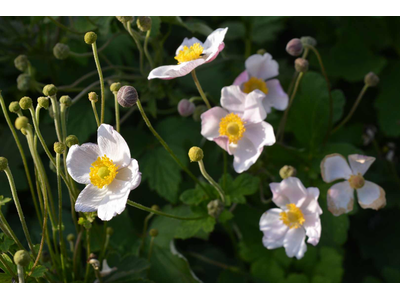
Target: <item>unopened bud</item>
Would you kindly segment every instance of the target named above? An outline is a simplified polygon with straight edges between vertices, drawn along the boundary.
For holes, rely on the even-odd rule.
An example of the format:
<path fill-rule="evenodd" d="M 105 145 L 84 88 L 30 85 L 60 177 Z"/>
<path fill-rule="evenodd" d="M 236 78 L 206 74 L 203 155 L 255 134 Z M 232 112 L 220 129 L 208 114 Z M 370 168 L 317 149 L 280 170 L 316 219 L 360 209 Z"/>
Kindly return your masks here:
<path fill-rule="evenodd" d="M 279 174 L 282 179 L 285 179 L 289 177 L 295 177 L 297 172 L 295 168 L 291 166 L 286 165 L 280 169 Z"/>
<path fill-rule="evenodd" d="M 53 49 L 53 53 L 56 58 L 60 60 L 63 60 L 69 57 L 70 51 L 70 49 L 68 45 L 60 43 L 57 43 L 54 47 Z"/>
<path fill-rule="evenodd" d="M 201 120 L 201 116 L 206 110 L 207 112 L 207 107 L 204 105 L 199 105 L 198 107 L 197 105 L 193 114 L 193 120 L 197 122 Z"/>
<path fill-rule="evenodd" d="M 0 171 L 3 171 L 7 169 L 8 165 L 8 160 L 4 157 L 0 157 Z"/>
<path fill-rule="evenodd" d="M 265 49 L 259 49 L 258 51 L 257 49 L 257 54 L 262 55 L 263 55 L 267 52 L 266 51 Z"/>
<path fill-rule="evenodd" d="M 43 94 L 46 96 L 52 96 L 56 94 L 57 93 L 57 89 L 55 85 L 51 84 L 47 84 L 49 85 L 44 86 L 43 90 Z"/>
<path fill-rule="evenodd" d="M 137 19 L 137 25 L 140 30 L 144 32 L 146 32 L 150 30 L 152 25 L 152 21 L 151 17 L 146 16 L 142 16 Z"/>
<path fill-rule="evenodd" d="M 88 98 L 91 102 L 92 101 L 96 103 L 98 100 L 98 96 L 96 92 L 91 92 L 88 94 Z"/>
<path fill-rule="evenodd" d="M 303 45 L 301 40 L 297 38 L 293 38 L 295 39 L 290 40 L 287 45 L 286 48 L 287 53 L 295 57 L 300 55 L 303 51 Z"/>
<path fill-rule="evenodd" d="M 41 108 L 48 109 L 49 105 L 49 99 L 46 97 L 39 97 L 37 100 L 38 104 Z"/>
<path fill-rule="evenodd" d="M 154 210 L 159 211 L 160 209 L 158 205 L 152 205 L 151 209 Z"/>
<path fill-rule="evenodd" d="M 15 57 L 14 63 L 15 67 L 22 72 L 24 72 L 28 69 L 29 65 L 29 61 L 26 55 L 19 55 L 16 59 Z"/>
<path fill-rule="evenodd" d="M 118 92 L 121 87 L 121 84 L 118 82 L 114 82 L 116 83 L 112 83 L 110 87 L 110 91 L 113 92 Z"/>
<path fill-rule="evenodd" d="M 116 17 L 120 22 L 124 24 L 130 22 L 134 20 L 134 17 L 132 16 L 116 16 Z"/>
<path fill-rule="evenodd" d="M 138 96 L 137 92 L 135 88 L 131 86 L 124 86 L 119 89 L 117 96 L 118 103 L 123 107 L 131 107 L 136 104 L 137 100 L 138 100 Z"/>
<path fill-rule="evenodd" d="M 309 64 L 307 60 L 302 58 L 297 58 L 295 61 L 295 70 L 300 73 L 300 72 L 303 73 L 307 72 L 309 68 Z"/>
<path fill-rule="evenodd" d="M 151 237 L 154 237 L 158 236 L 158 230 L 154 228 L 150 230 L 149 233 Z"/>
<path fill-rule="evenodd" d="M 194 146 L 195 147 L 191 147 L 188 153 L 188 155 L 190 159 L 191 162 L 198 162 L 202 160 L 204 156 L 203 150 L 201 148 Z"/>
<path fill-rule="evenodd" d="M 71 242 L 75 241 L 75 235 L 71 233 L 67 235 L 67 241 Z"/>
<path fill-rule="evenodd" d="M 15 126 L 17 129 L 18 130 L 22 130 L 20 129 L 26 128 L 29 122 L 28 118 L 24 116 L 20 116 L 22 117 L 18 117 L 15 121 Z"/>
<path fill-rule="evenodd" d="M 64 152 L 66 148 L 65 144 L 60 142 L 55 142 L 54 145 L 54 151 L 59 154 L 65 153 Z"/>
<path fill-rule="evenodd" d="M 69 135 L 66 139 L 66 144 L 68 148 L 69 146 L 69 148 L 73 146 L 74 145 L 79 144 L 78 138 L 74 135 Z"/>
<path fill-rule="evenodd" d="M 65 96 L 60 97 L 60 104 L 65 105 L 67 107 L 71 106 L 72 102 L 72 99 L 67 95 L 63 95 Z"/>
<path fill-rule="evenodd" d="M 304 36 L 306 37 L 301 37 L 301 39 L 300 39 L 304 47 L 309 46 L 313 46 L 314 48 L 317 44 L 317 43 L 316 39 L 310 36 Z"/>
<path fill-rule="evenodd" d="M 96 42 L 97 38 L 97 34 L 93 32 L 87 32 L 84 37 L 84 40 L 86 44 L 92 44 Z"/>
<path fill-rule="evenodd" d="M 180 115 L 184 117 L 188 117 L 188 116 L 192 115 L 195 110 L 196 107 L 195 107 L 194 103 L 191 102 L 186 99 L 183 99 L 178 103 L 178 107 L 177 108 Z"/>
<path fill-rule="evenodd" d="M 378 76 L 374 73 L 372 72 L 368 72 L 370 73 L 366 74 L 364 80 L 365 84 L 371 87 L 374 87 L 378 85 L 379 81 L 380 81 Z"/>
<path fill-rule="evenodd" d="M 114 231 L 112 227 L 107 227 L 106 230 L 106 234 L 110 236 L 113 235 Z"/>
<path fill-rule="evenodd" d="M 27 267 L 29 264 L 31 259 L 30 258 L 29 253 L 25 250 L 18 250 L 14 255 L 14 260 L 15 264 L 19 265 L 20 266 Z"/>
<path fill-rule="evenodd" d="M 17 86 L 18 90 L 22 91 L 26 91 L 29 90 L 31 83 L 31 76 L 28 74 L 22 73 L 24 74 L 20 74 L 17 78 Z"/>
<path fill-rule="evenodd" d="M 212 200 L 214 201 L 210 201 L 207 205 L 208 214 L 213 217 L 216 218 L 221 214 L 224 208 L 224 204 L 219 200 Z"/>
<path fill-rule="evenodd" d="M 20 105 L 21 109 L 26 110 L 32 107 L 32 99 L 30 97 L 26 97 L 26 96 L 22 98 L 21 98 L 19 102 L 19 107 Z"/>
<path fill-rule="evenodd" d="M 18 101 L 14 101 L 10 103 L 9 107 L 9 111 L 13 113 L 17 113 L 20 112 L 20 108 L 21 109 Z"/>

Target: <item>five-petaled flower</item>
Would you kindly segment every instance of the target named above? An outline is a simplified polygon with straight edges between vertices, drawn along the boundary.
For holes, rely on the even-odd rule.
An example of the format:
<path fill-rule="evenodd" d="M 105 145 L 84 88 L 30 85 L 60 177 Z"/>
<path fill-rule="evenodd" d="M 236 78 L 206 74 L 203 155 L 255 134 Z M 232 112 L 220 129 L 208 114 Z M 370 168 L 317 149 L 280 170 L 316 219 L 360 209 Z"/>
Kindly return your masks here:
<path fill-rule="evenodd" d="M 262 152 L 264 146 L 269 146 L 275 144 L 275 137 L 273 129 L 271 125 L 263 120 L 266 118 L 266 113 L 262 103 L 264 97 L 263 93 L 257 90 L 247 94 L 242 92 L 238 86 L 231 86 L 222 88 L 221 95 L 221 107 L 214 107 L 205 112 L 201 115 L 202 125 L 201 134 L 209 140 L 214 141 L 231 155 L 234 155 L 234 168 L 236 172 L 240 173 L 247 170 L 255 163 Z"/>
<path fill-rule="evenodd" d="M 92 212 L 97 211 L 98 216 L 101 220 L 108 221 L 118 214 L 121 214 L 125 208 L 130 191 L 136 188 L 141 183 L 141 175 L 137 161 L 131 158 L 130 150 L 126 142 L 120 134 L 111 126 L 103 123 L 98 129 L 97 144 L 91 143 L 86 143 L 80 146 L 76 145 L 71 147 L 67 157 L 67 169 L 72 178 L 79 183 L 87 185 L 79 195 L 75 205 L 75 210 L 81 212 Z"/>
<path fill-rule="evenodd" d="M 181 45 L 177 48 L 175 58 L 177 61 L 177 65 L 170 65 L 158 67 L 151 71 L 148 77 L 149 80 L 156 78 L 167 80 L 179 77 L 185 76 L 197 67 L 203 64 L 211 62 L 218 56 L 219 52 L 223 50 L 225 45 L 223 41 L 227 32 L 228 28 L 221 28 L 216 30 L 209 35 L 204 43 L 203 43 L 196 38 L 185 38 Z"/>
<path fill-rule="evenodd" d="M 278 79 L 270 79 L 279 75 L 279 66 L 269 53 L 265 53 L 264 55 L 256 54 L 249 57 L 245 63 L 246 70 L 241 73 L 235 80 L 233 84 L 240 86 L 243 92 L 249 93 L 257 89 L 264 93 L 264 97 L 263 101 L 264 109 L 268 114 L 271 110 L 271 106 L 278 110 L 285 110 L 288 105 L 288 96 L 284 91 Z"/>
<path fill-rule="evenodd" d="M 270 186 L 273 196 L 272 201 L 281 208 L 270 209 L 263 214 L 260 220 L 260 229 L 264 235 L 262 241 L 264 245 L 267 249 L 275 249 L 283 246 L 288 257 L 295 257 L 300 260 L 304 255 L 307 249 L 305 241 L 306 234 L 308 238 L 307 242 L 315 246 L 318 244 L 321 233 L 321 226 L 320 217 L 322 211 L 318 203 L 319 192 L 319 188 L 311 187 L 306 189 L 298 178 L 290 177 L 279 183 L 271 183 Z"/>
<path fill-rule="evenodd" d="M 369 181 L 364 180 L 363 176 L 375 160 L 375 157 L 366 156 L 355 154 L 348 156 L 350 167 L 343 155 L 337 154 L 333 154 L 325 156 L 321 163 L 321 174 L 324 181 L 330 183 L 338 179 L 345 179 L 347 180 L 334 184 L 328 191 L 327 198 L 329 211 L 336 216 L 352 211 L 354 203 L 354 189 L 357 189 L 358 202 L 362 208 L 369 208 L 377 210 L 385 206 L 386 204 L 385 191 L 379 186 Z"/>

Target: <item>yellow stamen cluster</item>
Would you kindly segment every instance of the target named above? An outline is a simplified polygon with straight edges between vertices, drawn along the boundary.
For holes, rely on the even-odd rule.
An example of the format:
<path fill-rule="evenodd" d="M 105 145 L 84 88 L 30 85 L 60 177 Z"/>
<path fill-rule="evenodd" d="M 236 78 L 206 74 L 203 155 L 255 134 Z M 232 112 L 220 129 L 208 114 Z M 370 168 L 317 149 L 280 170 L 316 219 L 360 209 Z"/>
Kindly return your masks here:
<path fill-rule="evenodd" d="M 201 43 L 196 43 L 189 47 L 185 46 L 184 45 L 183 50 L 180 50 L 177 56 L 173 57 L 178 61 L 178 64 L 182 64 L 180 63 L 191 61 L 200 58 L 204 48 L 199 44 Z"/>
<path fill-rule="evenodd" d="M 239 116 L 233 113 L 228 114 L 228 115 L 221 119 L 219 126 L 219 132 L 221 136 L 226 136 L 229 138 L 229 142 L 231 143 L 235 143 L 235 144 L 242 138 L 244 133 L 246 129 L 244 125 L 245 124 Z"/>
<path fill-rule="evenodd" d="M 353 189 L 359 189 L 363 187 L 365 183 L 365 181 L 363 177 L 359 172 L 358 175 L 351 175 L 348 181 L 350 185 Z"/>
<path fill-rule="evenodd" d="M 265 94 L 268 94 L 268 89 L 265 81 L 261 79 L 259 79 L 255 77 L 251 77 L 248 81 L 244 83 L 243 88 L 243 92 L 246 93 L 250 93 L 255 90 L 257 89 L 261 91 Z"/>
<path fill-rule="evenodd" d="M 294 204 L 287 204 L 286 206 L 288 209 L 288 211 L 280 213 L 280 220 L 282 220 L 284 224 L 290 228 L 299 228 L 305 221 L 302 211 Z"/>
<path fill-rule="evenodd" d="M 92 163 L 92 167 L 89 169 L 91 170 L 89 176 L 91 183 L 96 186 L 100 189 L 107 185 L 109 185 L 114 179 L 118 173 L 117 171 L 118 167 L 105 155 L 102 157 L 98 157 L 96 161 Z"/>

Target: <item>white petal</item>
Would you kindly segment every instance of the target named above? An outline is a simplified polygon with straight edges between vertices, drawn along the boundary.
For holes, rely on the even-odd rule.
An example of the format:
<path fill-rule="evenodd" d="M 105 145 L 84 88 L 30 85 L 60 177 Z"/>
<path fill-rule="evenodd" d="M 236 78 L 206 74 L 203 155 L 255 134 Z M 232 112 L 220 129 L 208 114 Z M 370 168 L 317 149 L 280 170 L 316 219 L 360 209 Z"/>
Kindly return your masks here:
<path fill-rule="evenodd" d="M 203 53 L 205 54 L 206 58 L 206 62 L 210 62 L 215 59 L 219 52 L 223 50 L 224 46 L 224 41 L 223 43 L 226 34 L 228 30 L 228 28 L 220 28 L 218 29 L 217 29 L 208 36 L 204 44 L 204 48 Z"/>
<path fill-rule="evenodd" d="M 86 143 L 80 146 L 78 145 L 73 145 L 70 149 L 68 153 L 66 161 L 67 165 L 68 172 L 73 179 L 77 182 L 83 184 L 89 184 L 90 182 L 89 176 L 91 164 L 101 155 L 98 145 L 91 143 Z"/>
<path fill-rule="evenodd" d="M 178 55 L 181 50 L 183 50 L 184 46 L 187 46 L 189 49 L 193 44 L 198 43 L 203 47 L 204 47 L 203 43 L 201 41 L 194 37 L 193 37 L 189 39 L 187 38 L 185 38 L 182 43 L 177 49 L 175 55 Z"/>
<path fill-rule="evenodd" d="M 268 92 L 265 96 L 264 100 L 264 104 L 265 110 L 269 111 L 268 110 L 267 107 L 273 107 L 278 110 L 284 110 L 286 109 L 288 105 L 289 99 L 288 95 L 285 93 L 278 79 L 273 79 L 266 82 L 267 88 L 268 88 Z"/>
<path fill-rule="evenodd" d="M 221 98 L 220 102 L 222 107 L 232 113 L 239 114 L 237 115 L 242 116 L 244 111 L 245 111 L 246 94 L 242 92 L 239 86 L 232 85 L 227 87 L 222 88 L 221 93 Z"/>
<path fill-rule="evenodd" d="M 199 58 L 199 59 L 194 60 L 175 65 L 171 65 L 161 66 L 154 69 L 150 72 L 148 76 L 148 80 L 150 80 L 156 78 L 167 80 L 173 79 L 178 77 L 182 77 L 188 74 L 194 69 L 199 66 L 205 63 L 207 61 L 203 58 Z"/>
<path fill-rule="evenodd" d="M 229 155 L 232 155 L 231 148 L 230 150 L 229 143 L 229 138 L 226 136 L 219 136 L 221 137 L 214 138 L 214 142 L 223 149 L 228 152 Z"/>
<path fill-rule="evenodd" d="M 386 205 L 386 201 L 385 192 L 381 187 L 376 184 L 369 181 L 365 181 L 365 185 L 361 188 L 357 189 L 358 201 L 361 207 L 365 209 L 368 208 L 375 209 L 373 210 L 378 210 Z"/>
<path fill-rule="evenodd" d="M 234 168 L 237 173 L 241 173 L 247 170 L 256 162 L 258 158 L 262 153 L 263 147 L 259 148 L 255 147 L 251 140 L 246 137 L 244 137 L 238 141 L 237 146 L 233 154 L 234 156 Z"/>
<path fill-rule="evenodd" d="M 140 184 L 141 180 L 141 174 L 139 171 L 139 167 L 138 163 L 136 159 L 131 159 L 131 163 L 126 167 L 121 169 L 118 169 L 118 173 L 116 176 L 116 180 L 126 181 L 130 183 L 130 190 L 134 189 Z"/>
<path fill-rule="evenodd" d="M 289 177 L 278 183 L 270 183 L 271 190 L 273 194 L 273 200 L 275 204 L 285 209 L 286 209 L 285 205 L 291 203 L 295 204 L 297 207 L 301 207 L 304 201 L 307 199 L 308 193 L 301 181 L 295 177 Z"/>
<path fill-rule="evenodd" d="M 320 193 L 319 189 L 314 187 L 309 187 L 311 188 L 307 188 L 307 197 L 303 204 L 302 203 L 301 209 L 304 213 L 308 214 L 311 213 L 315 213 L 322 214 L 322 210 L 319 205 L 318 200 Z"/>
<path fill-rule="evenodd" d="M 305 221 L 303 224 L 304 229 L 305 228 L 308 238 L 307 242 L 315 246 L 317 245 L 320 239 L 321 233 L 321 223 L 320 218 L 318 213 L 314 213 L 310 214 L 306 214 L 304 215 Z"/>
<path fill-rule="evenodd" d="M 288 257 L 294 257 L 294 255 L 297 259 L 301 259 L 304 255 L 307 249 L 307 247 L 305 241 L 305 230 L 302 228 L 291 228 L 287 233 L 284 239 L 284 246 Z"/>
<path fill-rule="evenodd" d="M 78 212 L 93 212 L 97 210 L 101 202 L 105 197 L 107 194 L 108 190 L 106 186 L 101 189 L 91 184 L 88 184 L 81 192 L 79 195 L 75 204 L 75 210 Z"/>
<path fill-rule="evenodd" d="M 354 190 L 350 186 L 349 181 L 344 181 L 335 184 L 328 190 L 327 197 L 328 210 L 334 215 L 337 216 L 352 211 L 354 203 Z"/>
<path fill-rule="evenodd" d="M 287 204 L 290 204 L 290 202 L 287 196 L 283 193 L 281 191 L 280 183 L 270 183 L 270 188 L 273 194 L 273 196 L 272 200 L 278 207 L 285 208 Z"/>
<path fill-rule="evenodd" d="M 256 90 L 248 94 L 245 100 L 245 108 L 244 112 L 243 117 L 244 120 L 250 123 L 257 123 L 261 122 L 267 117 L 267 113 L 265 109 L 264 108 L 263 102 L 265 95 L 264 93 L 258 90 Z"/>
<path fill-rule="evenodd" d="M 98 130 L 98 143 L 101 153 L 111 159 L 119 168 L 123 168 L 129 165 L 131 161 L 131 157 L 130 150 L 126 142 L 120 134 L 109 125 L 105 124 L 101 124 Z"/>
<path fill-rule="evenodd" d="M 264 146 L 270 146 L 274 144 L 276 140 L 275 137 L 274 133 L 273 128 L 269 123 L 265 122 L 260 122 L 258 123 L 246 125 L 246 130 L 244 134 L 244 137 L 248 139 L 253 143 L 254 147 L 260 150 Z"/>
<path fill-rule="evenodd" d="M 373 157 L 355 154 L 348 156 L 349 162 L 354 175 L 356 175 L 359 173 L 363 176 L 375 160 L 375 158 Z"/>
<path fill-rule="evenodd" d="M 204 112 L 201 116 L 202 124 L 201 133 L 203 136 L 209 140 L 212 140 L 220 135 L 219 132 L 219 124 L 222 118 L 226 116 L 228 113 L 227 111 L 220 107 L 214 107 Z"/>
<path fill-rule="evenodd" d="M 338 154 L 332 154 L 326 156 L 321 162 L 320 166 L 321 170 L 321 174 L 324 181 L 328 183 L 332 182 L 338 179 L 349 179 L 352 174 L 353 174 L 346 160 L 342 155 Z"/>
<path fill-rule="evenodd" d="M 246 70 L 239 74 L 239 75 L 234 81 L 233 85 L 237 85 L 241 87 L 242 85 L 243 84 L 249 80 L 250 78 L 248 72 Z"/>
<path fill-rule="evenodd" d="M 272 59 L 272 56 L 268 53 L 263 54 L 265 55 L 255 54 L 248 58 L 245 63 L 246 69 L 251 77 L 254 77 L 266 80 L 276 76 L 279 74 L 279 68 L 278 63 Z"/>
<path fill-rule="evenodd" d="M 275 209 L 270 209 L 267 211 L 262 215 L 259 223 L 260 229 L 264 234 L 264 238 L 265 236 L 269 241 L 274 240 L 278 240 L 282 238 L 286 233 L 288 231 L 289 227 L 284 224 L 280 218 L 280 213 L 282 213 L 282 210 L 277 208 L 273 208 Z"/>
<path fill-rule="evenodd" d="M 118 214 L 120 214 L 124 211 L 130 191 L 131 186 L 130 182 L 114 179 L 112 183 L 108 187 L 108 191 L 106 195 L 99 205 L 97 213 L 99 218 L 104 221 L 108 221 Z"/>

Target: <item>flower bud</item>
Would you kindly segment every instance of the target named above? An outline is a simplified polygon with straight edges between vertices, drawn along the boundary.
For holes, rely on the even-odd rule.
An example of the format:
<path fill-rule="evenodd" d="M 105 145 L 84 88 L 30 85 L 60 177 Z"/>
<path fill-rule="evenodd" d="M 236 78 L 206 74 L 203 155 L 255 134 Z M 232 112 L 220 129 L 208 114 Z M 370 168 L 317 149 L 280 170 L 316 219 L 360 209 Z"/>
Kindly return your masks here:
<path fill-rule="evenodd" d="M 136 104 L 137 100 L 138 100 L 138 96 L 137 92 L 135 88 L 131 86 L 124 86 L 119 89 L 117 96 L 118 103 L 123 107 L 131 107 Z"/>
<path fill-rule="evenodd" d="M 28 74 L 22 73 L 24 74 L 20 74 L 17 78 L 17 86 L 18 90 L 22 91 L 26 91 L 30 88 L 31 82 L 31 76 Z"/>
<path fill-rule="evenodd" d="M 197 105 L 194 111 L 193 116 L 194 121 L 198 122 L 199 121 L 201 120 L 201 116 L 206 110 L 207 112 L 207 107 L 204 105 L 199 105 L 198 107 Z"/>
<path fill-rule="evenodd" d="M 286 165 L 280 169 L 279 174 L 282 179 L 285 179 L 289 177 L 295 177 L 297 172 L 295 168 L 291 166 Z"/>
<path fill-rule="evenodd" d="M 70 51 L 70 49 L 68 45 L 62 43 L 58 43 L 54 46 L 53 51 L 53 53 L 56 58 L 60 60 L 63 60 L 69 57 Z"/>
<path fill-rule="evenodd" d="M 60 100 L 60 104 L 62 104 L 66 106 L 67 107 L 71 106 L 72 102 L 72 99 L 67 95 L 63 95 L 65 96 L 61 96 L 59 102 Z"/>
<path fill-rule="evenodd" d="M 132 16 L 116 16 L 116 17 L 120 22 L 124 24 L 130 22 L 134 20 L 134 17 Z"/>
<path fill-rule="evenodd" d="M 86 44 L 92 44 L 96 42 L 97 38 L 97 34 L 93 32 L 87 32 L 84 37 L 84 40 Z"/>
<path fill-rule="evenodd" d="M 109 236 L 113 235 L 114 231 L 112 227 L 107 227 L 106 230 L 106 234 Z"/>
<path fill-rule="evenodd" d="M 154 210 L 159 211 L 160 209 L 158 205 L 152 205 L 151 209 Z"/>
<path fill-rule="evenodd" d="M 75 241 L 75 235 L 71 233 L 67 235 L 67 241 L 71 242 Z"/>
<path fill-rule="evenodd" d="M 41 108 L 48 109 L 49 105 L 49 99 L 46 97 L 39 97 L 37 100 L 38 104 Z"/>
<path fill-rule="evenodd" d="M 9 111 L 13 113 L 17 113 L 20 112 L 20 108 L 21 109 L 18 101 L 14 101 L 10 103 L 9 107 Z"/>
<path fill-rule="evenodd" d="M 46 96 L 52 96 L 56 94 L 57 93 L 57 89 L 55 85 L 51 84 L 47 84 L 49 85 L 44 86 L 43 90 L 43 94 Z"/>
<path fill-rule="evenodd" d="M 372 72 L 368 72 L 370 73 L 366 74 L 364 80 L 365 84 L 371 87 L 374 87 L 378 85 L 379 81 L 380 81 L 378 76 L 374 73 Z"/>
<path fill-rule="evenodd" d="M 59 154 L 65 153 L 64 152 L 66 148 L 65 144 L 60 142 L 55 142 L 54 145 L 54 151 Z"/>
<path fill-rule="evenodd" d="M 14 260 L 15 264 L 19 265 L 20 266 L 27 267 L 29 264 L 31 259 L 30 258 L 29 253 L 25 250 L 18 250 L 14 255 Z"/>
<path fill-rule="evenodd" d="M 290 40 L 287 45 L 286 48 L 287 53 L 291 55 L 292 56 L 299 56 L 303 51 L 303 45 L 301 40 L 297 38 L 293 38 L 295 39 Z"/>
<path fill-rule="evenodd" d="M 16 130 L 20 130 L 27 127 L 29 122 L 28 118 L 24 116 L 20 116 L 22 117 L 18 117 L 15 121 L 15 127 L 18 129 Z"/>
<path fill-rule="evenodd" d="M 69 146 L 69 148 L 73 146 L 74 145 L 79 144 L 78 138 L 74 135 L 69 135 L 66 139 L 66 144 L 68 148 Z"/>
<path fill-rule="evenodd" d="M 219 200 L 212 200 L 214 201 L 210 201 L 207 205 L 208 214 L 213 217 L 216 218 L 221 214 L 224 208 L 224 204 Z"/>
<path fill-rule="evenodd" d="M 15 67 L 22 72 L 24 72 L 28 69 L 29 65 L 29 61 L 26 55 L 19 55 L 16 59 L 15 57 L 14 63 Z"/>
<path fill-rule="evenodd" d="M 19 107 L 20 105 L 21 109 L 26 110 L 32 107 L 32 99 L 29 97 L 25 97 L 21 98 L 19 102 Z"/>
<path fill-rule="evenodd" d="M 89 100 L 94 102 L 95 104 L 98 100 L 98 96 L 96 92 L 91 92 L 88 94 L 88 98 Z"/>
<path fill-rule="evenodd" d="M 301 58 L 297 58 L 295 61 L 295 68 L 297 72 L 301 72 L 304 73 L 308 71 L 309 65 L 308 61 L 305 59 Z"/>
<path fill-rule="evenodd" d="M 184 117 L 188 117 L 188 116 L 192 115 L 195 110 L 196 107 L 195 107 L 194 103 L 191 102 L 186 99 L 183 99 L 178 103 L 178 107 L 177 108 L 180 115 Z"/>
<path fill-rule="evenodd" d="M 110 87 L 110 91 L 114 93 L 114 92 L 118 92 L 121 87 L 121 84 L 118 82 L 114 82 L 116 83 L 112 83 Z"/>
<path fill-rule="evenodd" d="M 7 169 L 8 165 L 8 160 L 4 157 L 0 157 L 0 171 L 3 171 Z"/>
<path fill-rule="evenodd" d="M 137 19 L 137 25 L 140 30 L 144 32 L 146 32 L 150 30 L 152 26 L 152 21 L 151 17 L 146 16 L 142 16 Z"/>
<path fill-rule="evenodd" d="M 204 156 L 203 150 L 201 148 L 194 146 L 195 147 L 191 147 L 188 153 L 188 155 L 190 159 L 191 162 L 198 162 L 202 160 Z"/>
<path fill-rule="evenodd" d="M 154 228 L 150 230 L 149 233 L 151 237 L 154 237 L 158 236 L 158 230 Z"/>
<path fill-rule="evenodd" d="M 265 49 L 259 49 L 258 51 L 257 49 L 257 54 L 262 55 L 263 55 L 267 52 L 266 51 Z"/>
<path fill-rule="evenodd" d="M 317 43 L 316 39 L 310 36 L 304 36 L 306 37 L 301 37 L 301 39 L 300 39 L 304 47 L 309 46 L 307 45 L 315 47 L 317 44 Z"/>

